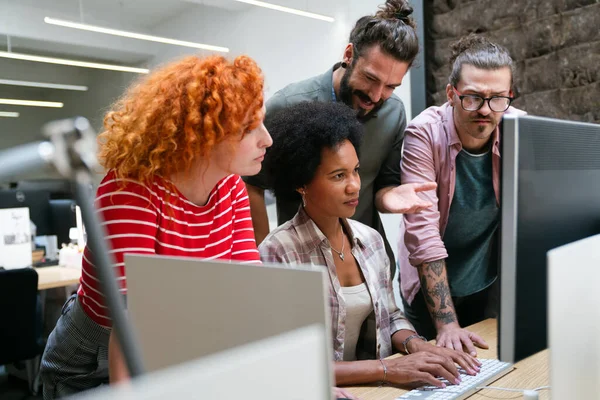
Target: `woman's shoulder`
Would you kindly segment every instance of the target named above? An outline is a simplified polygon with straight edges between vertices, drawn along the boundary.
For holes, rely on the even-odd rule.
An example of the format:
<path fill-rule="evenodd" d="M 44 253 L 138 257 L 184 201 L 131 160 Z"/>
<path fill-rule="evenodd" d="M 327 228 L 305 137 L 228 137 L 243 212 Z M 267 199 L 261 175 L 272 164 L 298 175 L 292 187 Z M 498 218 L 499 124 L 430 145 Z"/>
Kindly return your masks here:
<path fill-rule="evenodd" d="M 350 226 L 352 230 L 353 236 L 361 241 L 366 244 L 377 243 L 384 243 L 381 234 L 376 230 L 367 225 L 355 220 L 347 219 L 347 221 Z"/>
<path fill-rule="evenodd" d="M 141 182 L 124 177 L 119 177 L 115 170 L 109 170 L 98 186 L 97 192 L 98 196 L 111 193 L 128 192 L 137 195 L 137 196 L 150 197 L 153 191 L 151 186 L 154 186 L 154 182 Z"/>
<path fill-rule="evenodd" d="M 299 239 L 297 234 L 293 228 L 292 221 L 288 221 L 283 224 L 277 227 L 269 233 L 259 246 L 259 252 L 261 248 L 266 249 L 274 249 L 285 250 L 286 248 L 295 247 L 299 243 Z"/>

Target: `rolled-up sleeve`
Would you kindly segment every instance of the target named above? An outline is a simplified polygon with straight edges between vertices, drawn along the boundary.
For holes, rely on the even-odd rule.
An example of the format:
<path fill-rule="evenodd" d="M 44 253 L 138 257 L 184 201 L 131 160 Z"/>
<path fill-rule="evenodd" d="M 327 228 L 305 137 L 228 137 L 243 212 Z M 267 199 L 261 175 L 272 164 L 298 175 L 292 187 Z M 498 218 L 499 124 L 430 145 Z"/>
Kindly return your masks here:
<path fill-rule="evenodd" d="M 421 192 L 420 196 L 434 205 L 418 214 L 405 214 L 404 219 L 406 228 L 404 239 L 409 255 L 409 263 L 415 267 L 424 263 L 446 258 L 447 252 L 440 234 L 440 216 L 438 204 L 439 181 L 438 190 Z M 404 151 L 401 168 L 401 179 L 403 184 L 410 183 L 437 182 L 437 176 L 434 155 L 434 148 L 431 134 L 428 130 L 428 125 L 417 126 L 412 124 L 406 130 L 404 142 Z"/>

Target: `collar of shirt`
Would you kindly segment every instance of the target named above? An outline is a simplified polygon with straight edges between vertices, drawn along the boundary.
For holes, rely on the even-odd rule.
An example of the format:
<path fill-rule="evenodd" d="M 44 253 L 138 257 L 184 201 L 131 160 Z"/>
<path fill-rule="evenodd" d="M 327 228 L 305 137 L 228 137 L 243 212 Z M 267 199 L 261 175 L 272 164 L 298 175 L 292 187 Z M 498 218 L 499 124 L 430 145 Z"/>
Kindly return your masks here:
<path fill-rule="evenodd" d="M 293 219 L 293 224 L 296 228 L 300 241 L 312 247 L 312 249 L 317 247 L 325 241 L 330 248 L 331 246 L 327 238 L 305 211 L 301 205 L 298 212 Z M 345 218 L 340 218 L 340 221 L 345 231 L 349 236 L 352 249 L 356 246 L 363 249 L 364 245 L 361 240 L 355 236 L 351 227 Z"/>

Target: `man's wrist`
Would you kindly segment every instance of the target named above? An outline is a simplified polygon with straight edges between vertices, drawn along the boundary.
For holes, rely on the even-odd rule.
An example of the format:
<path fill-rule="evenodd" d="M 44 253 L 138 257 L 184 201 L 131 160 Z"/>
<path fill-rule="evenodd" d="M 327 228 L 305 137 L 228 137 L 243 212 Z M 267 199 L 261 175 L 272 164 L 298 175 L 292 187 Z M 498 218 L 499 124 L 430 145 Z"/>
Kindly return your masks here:
<path fill-rule="evenodd" d="M 445 323 L 447 324 L 441 323 L 439 323 L 436 327 L 438 333 L 441 331 L 451 330 L 456 329 L 460 329 L 460 326 L 458 322 L 454 321 L 455 322 Z"/>

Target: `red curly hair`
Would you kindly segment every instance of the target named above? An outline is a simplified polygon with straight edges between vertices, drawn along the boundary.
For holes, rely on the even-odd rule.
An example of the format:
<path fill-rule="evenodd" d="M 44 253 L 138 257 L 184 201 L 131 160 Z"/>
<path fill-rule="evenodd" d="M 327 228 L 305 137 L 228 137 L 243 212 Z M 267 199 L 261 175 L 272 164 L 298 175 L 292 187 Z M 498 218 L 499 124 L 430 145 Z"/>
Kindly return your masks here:
<path fill-rule="evenodd" d="M 118 178 L 147 182 L 157 175 L 168 179 L 174 173 L 189 170 L 197 157 L 207 157 L 216 144 L 228 138 L 241 137 L 244 133 L 257 127 L 261 123 L 263 99 L 263 75 L 255 61 L 246 56 L 239 56 L 232 63 L 219 55 L 201 59 L 195 56 L 190 56 L 164 66 L 130 87 L 107 114 L 104 120 L 104 130 L 99 136 L 100 151 L 99 156 L 102 165 L 108 170 L 114 170 Z"/>

